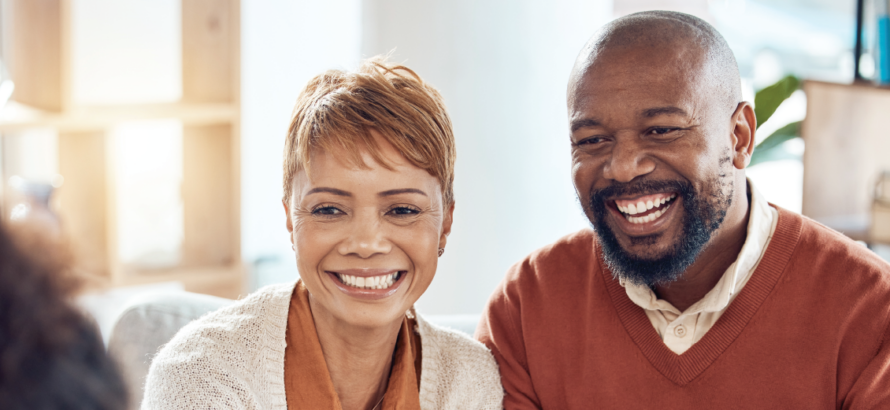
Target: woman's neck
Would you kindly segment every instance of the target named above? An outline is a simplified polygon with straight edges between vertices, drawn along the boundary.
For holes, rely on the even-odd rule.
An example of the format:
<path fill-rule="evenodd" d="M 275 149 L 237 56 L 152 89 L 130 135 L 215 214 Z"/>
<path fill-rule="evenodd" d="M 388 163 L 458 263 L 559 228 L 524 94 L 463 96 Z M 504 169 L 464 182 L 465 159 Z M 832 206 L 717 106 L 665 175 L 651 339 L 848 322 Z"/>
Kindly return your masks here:
<path fill-rule="evenodd" d="M 329 373 L 343 410 L 369 410 L 378 403 L 386 390 L 393 360 L 393 355 L 401 324 L 401 320 L 382 327 L 358 327 L 338 320 L 310 298 L 310 305 L 318 337 Z"/>

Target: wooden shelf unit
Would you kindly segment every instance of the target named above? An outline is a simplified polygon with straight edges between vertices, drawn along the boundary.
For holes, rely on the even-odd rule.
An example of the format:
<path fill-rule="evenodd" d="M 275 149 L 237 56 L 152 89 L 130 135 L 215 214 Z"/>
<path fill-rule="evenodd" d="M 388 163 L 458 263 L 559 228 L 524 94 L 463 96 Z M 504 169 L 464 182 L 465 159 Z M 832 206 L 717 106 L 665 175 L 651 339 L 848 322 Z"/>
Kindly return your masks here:
<path fill-rule="evenodd" d="M 803 88 L 807 96 L 807 113 L 801 131 L 806 147 L 803 158 L 804 170 L 802 213 L 854 239 L 870 242 L 874 241 L 874 197 L 875 185 L 881 173 L 890 170 L 890 129 L 886 124 L 890 114 L 890 88 L 879 87 L 868 84 L 840 84 L 815 81 L 805 81 Z"/>
<path fill-rule="evenodd" d="M 187 290 L 233 298 L 245 293 L 246 280 L 240 252 L 240 0 L 182 0 L 182 100 L 174 103 L 97 106 L 79 106 L 71 101 L 71 0 L 5 0 L 4 9 L 11 16 L 6 18 L 4 60 L 9 62 L 10 73 L 16 87 L 11 101 L 0 113 L 0 135 L 33 129 L 54 129 L 58 136 L 58 168 L 65 181 L 58 193 L 58 210 L 65 233 L 71 238 L 81 268 L 106 279 L 113 286 L 132 285 L 174 280 L 182 282 Z M 183 237 L 180 262 L 175 268 L 152 270 L 124 265 L 117 256 L 117 214 L 114 187 L 110 129 L 132 120 L 173 119 L 183 123 L 182 169 Z"/>

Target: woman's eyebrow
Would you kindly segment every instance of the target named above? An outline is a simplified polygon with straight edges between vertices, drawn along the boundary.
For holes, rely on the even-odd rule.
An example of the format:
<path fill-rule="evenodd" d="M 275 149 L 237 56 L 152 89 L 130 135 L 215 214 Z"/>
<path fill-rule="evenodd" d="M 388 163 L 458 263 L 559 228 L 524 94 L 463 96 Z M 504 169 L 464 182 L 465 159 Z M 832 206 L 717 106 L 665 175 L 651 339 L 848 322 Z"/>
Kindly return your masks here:
<path fill-rule="evenodd" d="M 419 189 L 409 188 L 405 188 L 403 189 L 396 189 L 379 192 L 378 196 L 382 197 L 402 194 L 409 193 L 413 193 L 422 195 L 427 197 L 427 194 Z"/>
<path fill-rule="evenodd" d="M 348 197 L 352 197 L 351 193 L 339 189 L 326 187 L 317 187 L 309 190 L 305 195 L 308 195 L 316 193 L 328 193 L 340 196 Z"/>

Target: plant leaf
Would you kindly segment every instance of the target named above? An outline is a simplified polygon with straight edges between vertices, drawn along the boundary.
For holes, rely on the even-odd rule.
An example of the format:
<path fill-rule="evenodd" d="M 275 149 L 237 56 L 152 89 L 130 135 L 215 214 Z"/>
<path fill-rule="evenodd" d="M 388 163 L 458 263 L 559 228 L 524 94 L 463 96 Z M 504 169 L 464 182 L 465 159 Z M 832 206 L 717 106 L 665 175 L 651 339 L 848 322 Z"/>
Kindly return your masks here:
<path fill-rule="evenodd" d="M 759 163 L 784 159 L 799 158 L 799 155 L 791 154 L 785 149 L 783 144 L 792 139 L 799 138 L 801 122 L 797 121 L 789 124 L 777 130 L 755 147 L 751 160 L 748 166 L 750 167 Z"/>
<path fill-rule="evenodd" d="M 789 159 L 793 159 L 800 160 L 802 155 L 789 152 L 785 144 L 781 145 L 777 146 L 770 150 L 762 151 L 758 154 L 753 155 L 751 161 L 748 166 L 749 168 L 758 164 L 774 161 Z"/>
<path fill-rule="evenodd" d="M 755 113 L 757 120 L 757 126 L 758 128 L 770 118 L 782 102 L 798 89 L 800 85 L 800 80 L 790 74 L 774 84 L 767 87 L 757 92 L 755 96 Z"/>

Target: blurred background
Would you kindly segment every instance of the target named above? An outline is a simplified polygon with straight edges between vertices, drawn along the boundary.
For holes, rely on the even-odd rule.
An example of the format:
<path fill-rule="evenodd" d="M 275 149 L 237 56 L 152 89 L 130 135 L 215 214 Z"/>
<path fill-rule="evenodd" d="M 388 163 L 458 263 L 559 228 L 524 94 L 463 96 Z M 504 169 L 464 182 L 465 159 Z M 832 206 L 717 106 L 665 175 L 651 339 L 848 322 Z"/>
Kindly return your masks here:
<path fill-rule="evenodd" d="M 236 299 L 266 284 L 297 279 L 281 203 L 282 147 L 293 103 L 307 80 L 327 69 L 353 69 L 361 59 L 384 53 L 407 65 L 440 90 L 453 117 L 458 147 L 455 224 L 436 278 L 417 306 L 424 313 L 477 315 L 508 268 L 535 249 L 589 225 L 582 214 L 571 183 L 564 87 L 575 56 L 587 39 L 611 19 L 645 9 L 681 10 L 711 22 L 726 38 L 739 60 L 745 98 L 758 104 L 760 146 L 749 176 L 771 202 L 818 219 L 879 251 L 888 238 L 875 226 L 888 223 L 884 196 L 889 196 L 890 136 L 881 121 L 890 111 L 890 91 L 874 84 L 878 80 L 880 0 L 864 2 L 860 82 L 854 80 L 857 3 L 853 0 L 448 0 L 340 0 L 318 1 L 270 0 L 3 0 L 0 7 L 2 66 L 0 72 L 0 120 L 0 208 L 4 219 L 36 221 L 43 229 L 70 237 L 79 257 L 79 269 L 95 278 L 98 290 L 81 298 L 106 328 L 119 305 L 139 292 L 185 290 Z"/>

